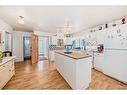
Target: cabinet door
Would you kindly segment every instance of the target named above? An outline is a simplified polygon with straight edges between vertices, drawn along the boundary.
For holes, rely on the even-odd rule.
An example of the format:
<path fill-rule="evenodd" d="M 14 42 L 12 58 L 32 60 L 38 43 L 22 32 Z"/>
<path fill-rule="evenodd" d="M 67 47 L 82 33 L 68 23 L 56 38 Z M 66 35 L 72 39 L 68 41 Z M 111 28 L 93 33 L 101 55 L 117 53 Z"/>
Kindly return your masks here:
<path fill-rule="evenodd" d="M 14 75 L 15 75 L 14 62 L 14 60 L 12 60 L 8 62 L 9 66 L 9 68 L 10 78 Z"/>
<path fill-rule="evenodd" d="M 96 36 L 97 34 L 97 38 L 95 39 L 97 39 L 97 43 L 100 44 L 104 44 L 104 40 L 106 33 L 107 30 L 100 30 L 102 31 L 97 31 Z"/>
<path fill-rule="evenodd" d="M 2 89 L 8 81 L 9 79 L 9 67 L 7 66 L 2 66 L 0 70 L 0 89 Z"/>
<path fill-rule="evenodd" d="M 102 69 L 103 66 L 104 54 L 101 54 L 98 53 L 94 54 L 94 68 L 100 71 L 103 71 L 103 67 Z"/>
<path fill-rule="evenodd" d="M 50 53 L 50 61 L 54 61 L 55 59 L 55 52 L 53 51 L 48 52 Z"/>
<path fill-rule="evenodd" d="M 104 47 L 107 48 L 119 49 L 118 48 L 120 49 L 121 48 L 121 44 L 122 40 L 121 39 L 121 35 L 120 37 L 118 31 L 119 33 L 119 29 L 116 25 L 116 27 L 110 28 L 107 30 L 107 34 L 106 34 Z"/>
<path fill-rule="evenodd" d="M 117 34 L 120 40 L 120 48 L 125 49 L 127 48 L 127 24 L 123 24 L 125 25 L 120 25 L 119 28 L 119 32 Z"/>

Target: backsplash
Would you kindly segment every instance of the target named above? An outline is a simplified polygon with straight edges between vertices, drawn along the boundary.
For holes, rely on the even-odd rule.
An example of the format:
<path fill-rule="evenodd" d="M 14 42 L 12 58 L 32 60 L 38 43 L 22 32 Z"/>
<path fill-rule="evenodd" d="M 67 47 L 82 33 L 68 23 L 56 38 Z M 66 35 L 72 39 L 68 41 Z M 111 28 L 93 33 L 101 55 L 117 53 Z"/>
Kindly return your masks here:
<path fill-rule="evenodd" d="M 63 46 L 53 45 L 49 45 L 49 50 L 64 50 L 65 48 L 64 44 Z"/>

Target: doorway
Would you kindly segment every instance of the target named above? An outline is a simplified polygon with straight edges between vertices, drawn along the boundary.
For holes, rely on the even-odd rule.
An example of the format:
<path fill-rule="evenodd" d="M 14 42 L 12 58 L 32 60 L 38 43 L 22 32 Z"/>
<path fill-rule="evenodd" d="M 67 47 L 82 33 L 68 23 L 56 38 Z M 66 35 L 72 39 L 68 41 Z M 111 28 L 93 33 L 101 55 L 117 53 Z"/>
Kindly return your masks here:
<path fill-rule="evenodd" d="M 39 61 L 46 60 L 48 60 L 48 49 L 49 41 L 47 36 L 39 36 L 38 45 L 38 51 L 39 57 Z"/>
<path fill-rule="evenodd" d="M 23 42 L 24 46 L 23 44 L 24 48 L 24 60 L 30 60 L 31 58 L 32 45 L 31 42 L 31 37 L 27 36 L 24 36 L 23 38 Z"/>

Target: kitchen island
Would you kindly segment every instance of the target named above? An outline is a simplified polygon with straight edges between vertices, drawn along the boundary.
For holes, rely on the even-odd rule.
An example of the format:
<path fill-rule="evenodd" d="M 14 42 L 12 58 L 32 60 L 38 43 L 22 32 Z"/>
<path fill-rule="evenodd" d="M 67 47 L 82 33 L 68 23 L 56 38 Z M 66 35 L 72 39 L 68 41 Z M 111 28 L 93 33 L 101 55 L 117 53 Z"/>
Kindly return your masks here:
<path fill-rule="evenodd" d="M 85 89 L 89 87 L 89 83 L 91 82 L 91 72 L 92 60 L 92 56 L 85 52 L 77 51 L 72 51 L 72 53 L 70 54 L 65 54 L 63 50 L 59 50 L 55 51 L 55 64 L 56 68 L 58 71 L 67 82 L 73 90 L 74 89 Z"/>

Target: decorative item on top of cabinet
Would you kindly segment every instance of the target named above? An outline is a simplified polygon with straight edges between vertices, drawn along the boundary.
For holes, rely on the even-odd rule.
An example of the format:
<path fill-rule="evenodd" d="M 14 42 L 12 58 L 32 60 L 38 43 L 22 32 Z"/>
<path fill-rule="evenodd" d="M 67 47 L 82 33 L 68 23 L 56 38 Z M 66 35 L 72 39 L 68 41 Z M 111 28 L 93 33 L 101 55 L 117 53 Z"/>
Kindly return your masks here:
<path fill-rule="evenodd" d="M 122 18 L 122 24 L 125 24 L 125 18 Z"/>
<path fill-rule="evenodd" d="M 120 34 L 117 36 L 121 37 L 123 35 Z"/>
<path fill-rule="evenodd" d="M 93 32 L 93 30 L 90 30 L 90 32 Z"/>
<path fill-rule="evenodd" d="M 99 30 L 102 30 L 102 26 L 99 26 Z"/>
<path fill-rule="evenodd" d="M 117 33 L 121 33 L 119 28 L 117 31 Z"/>
<path fill-rule="evenodd" d="M 108 28 L 108 24 L 105 24 L 105 28 Z"/>
<path fill-rule="evenodd" d="M 111 26 L 115 27 L 117 25 L 115 23 Z"/>

